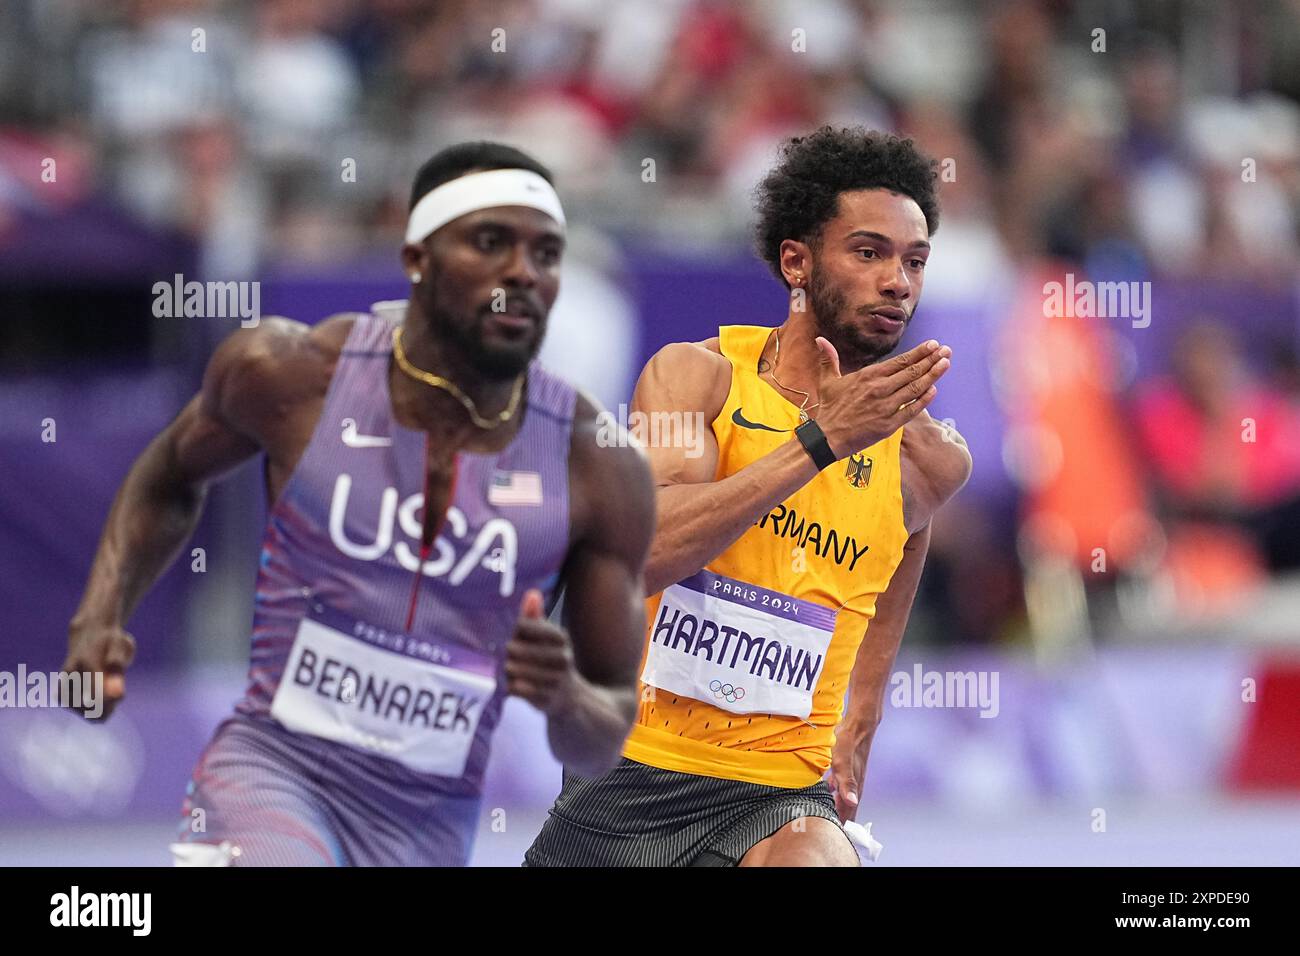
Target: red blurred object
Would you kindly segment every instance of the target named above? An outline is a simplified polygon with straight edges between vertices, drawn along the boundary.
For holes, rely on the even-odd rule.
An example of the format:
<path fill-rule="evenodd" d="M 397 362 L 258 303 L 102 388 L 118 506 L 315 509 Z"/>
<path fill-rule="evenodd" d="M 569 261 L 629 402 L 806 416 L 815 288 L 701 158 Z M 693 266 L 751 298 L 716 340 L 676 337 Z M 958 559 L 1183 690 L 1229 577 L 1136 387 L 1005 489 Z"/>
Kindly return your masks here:
<path fill-rule="evenodd" d="M 1091 568 L 1098 548 L 1105 549 L 1113 566 L 1123 568 L 1143 551 L 1153 522 L 1139 467 L 1128 437 L 1128 421 L 1118 405 L 1116 394 L 1104 384 L 1108 370 L 1101 340 L 1105 319 L 1075 317 L 1071 308 L 1065 315 L 1048 315 L 1043 302 L 1046 282 L 1062 280 L 1063 268 L 1043 263 L 1022 285 L 1016 321 L 1008 324 L 1001 346 L 1007 360 L 1006 400 L 1011 433 L 1033 438 L 1032 450 L 1025 456 L 1037 463 L 1032 480 L 1023 481 L 1022 522 L 1037 531 L 1036 545 L 1074 560 L 1080 568 Z"/>
<path fill-rule="evenodd" d="M 1284 394 L 1253 384 L 1231 395 L 1232 407 L 1223 411 L 1214 423 L 1169 379 L 1160 379 L 1146 388 L 1137 404 L 1137 422 L 1145 450 L 1158 479 L 1174 496 L 1192 499 L 1202 490 L 1207 459 L 1214 453 L 1234 452 L 1240 457 L 1237 493 L 1243 506 L 1267 505 L 1280 500 L 1300 486 L 1300 425 Z M 1243 422 L 1253 422 L 1256 434 L 1249 443 L 1242 438 Z M 1225 434 L 1212 435 L 1214 428 Z"/>
<path fill-rule="evenodd" d="M 21 201 L 35 208 L 64 208 L 82 201 L 93 189 L 93 161 L 90 148 L 82 141 L 67 133 L 37 134 L 25 130 L 0 128 L 0 178 L 7 178 L 22 191 Z"/>
<path fill-rule="evenodd" d="M 1239 747 L 1228 770 L 1228 787 L 1240 791 L 1300 791 L 1300 659 L 1290 658 L 1265 660 L 1256 681 L 1256 701 L 1242 704 L 1250 709 Z"/>

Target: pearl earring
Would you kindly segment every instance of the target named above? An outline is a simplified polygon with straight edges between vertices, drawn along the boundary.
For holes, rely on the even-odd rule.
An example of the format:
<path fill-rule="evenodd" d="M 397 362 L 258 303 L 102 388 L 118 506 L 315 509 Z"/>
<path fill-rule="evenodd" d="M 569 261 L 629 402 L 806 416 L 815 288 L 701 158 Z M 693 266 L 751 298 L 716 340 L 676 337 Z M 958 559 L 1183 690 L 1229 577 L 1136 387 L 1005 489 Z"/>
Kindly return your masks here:
<path fill-rule="evenodd" d="M 412 283 L 417 284 L 421 282 L 422 277 L 419 272 L 415 272 L 410 274 L 409 278 Z"/>

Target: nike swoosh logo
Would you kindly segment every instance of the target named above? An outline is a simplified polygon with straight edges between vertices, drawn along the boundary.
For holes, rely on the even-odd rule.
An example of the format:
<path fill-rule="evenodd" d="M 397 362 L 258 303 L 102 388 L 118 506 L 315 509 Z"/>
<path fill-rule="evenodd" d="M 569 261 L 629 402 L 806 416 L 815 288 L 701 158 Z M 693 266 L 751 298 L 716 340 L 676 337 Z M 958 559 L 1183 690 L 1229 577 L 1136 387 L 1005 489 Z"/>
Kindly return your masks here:
<path fill-rule="evenodd" d="M 757 430 L 765 430 L 779 433 L 786 430 L 771 427 L 763 424 L 752 422 L 744 418 L 741 413 L 739 406 L 733 413 L 732 420 L 735 424 L 745 428 Z"/>
<path fill-rule="evenodd" d="M 356 448 L 385 447 L 391 446 L 393 440 L 389 437 L 362 435 L 358 433 L 357 425 L 354 419 L 348 418 L 341 421 L 342 429 L 342 440 L 345 445 Z"/>

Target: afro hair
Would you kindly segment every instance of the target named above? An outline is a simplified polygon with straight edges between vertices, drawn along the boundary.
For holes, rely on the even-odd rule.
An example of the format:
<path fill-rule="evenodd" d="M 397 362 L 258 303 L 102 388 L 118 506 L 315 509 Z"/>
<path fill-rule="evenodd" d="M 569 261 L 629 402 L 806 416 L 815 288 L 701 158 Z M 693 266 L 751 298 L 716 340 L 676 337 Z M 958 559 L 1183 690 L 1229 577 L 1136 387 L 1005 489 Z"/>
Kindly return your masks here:
<path fill-rule="evenodd" d="M 780 245 L 786 238 L 817 245 L 823 226 L 837 214 L 839 194 L 848 191 L 881 188 L 910 197 L 918 204 L 926 221 L 928 234 L 933 235 L 938 226 L 939 213 L 936 191 L 938 161 L 923 155 L 911 140 L 860 127 L 840 128 L 824 126 L 809 135 L 788 140 L 782 145 L 779 162 L 757 186 L 756 253 L 767 263 L 779 281 L 786 283 L 780 267 Z"/>

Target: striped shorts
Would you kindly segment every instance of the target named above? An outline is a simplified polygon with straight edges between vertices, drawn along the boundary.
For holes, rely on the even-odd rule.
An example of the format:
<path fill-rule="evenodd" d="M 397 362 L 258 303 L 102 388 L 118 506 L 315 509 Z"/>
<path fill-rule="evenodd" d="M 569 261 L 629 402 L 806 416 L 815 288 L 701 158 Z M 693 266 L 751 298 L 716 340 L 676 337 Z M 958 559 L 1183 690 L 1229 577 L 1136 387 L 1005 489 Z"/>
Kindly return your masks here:
<path fill-rule="evenodd" d="M 838 822 L 833 797 L 825 780 L 798 790 L 665 770 L 623 758 L 617 767 L 596 780 L 565 772 L 562 790 L 542 830 L 524 857 L 526 866 L 735 866 L 750 848 L 796 818 L 821 817 Z"/>

